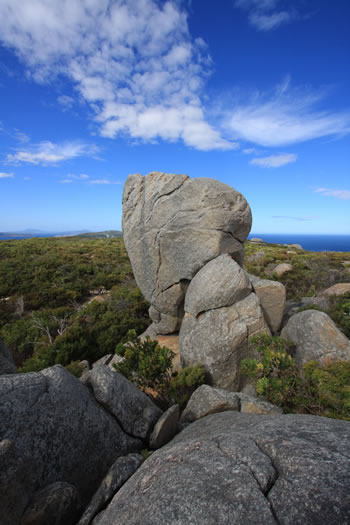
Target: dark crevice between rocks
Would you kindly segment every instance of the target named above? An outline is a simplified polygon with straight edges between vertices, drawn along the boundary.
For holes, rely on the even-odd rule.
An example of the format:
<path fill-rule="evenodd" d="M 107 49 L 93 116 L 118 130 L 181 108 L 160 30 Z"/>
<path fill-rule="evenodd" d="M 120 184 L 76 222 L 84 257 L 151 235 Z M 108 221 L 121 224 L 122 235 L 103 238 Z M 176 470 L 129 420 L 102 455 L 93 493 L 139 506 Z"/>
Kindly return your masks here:
<path fill-rule="evenodd" d="M 273 505 L 269 497 L 269 494 L 276 483 L 279 477 L 279 472 L 277 467 L 272 458 L 262 447 L 257 441 L 256 439 L 251 438 L 254 443 L 261 453 L 266 457 L 267 457 L 271 464 L 274 470 L 275 474 L 266 488 L 262 491 L 265 497 L 268 501 L 270 505 L 273 516 L 277 524 L 280 525 L 280 522 L 277 516 Z"/>

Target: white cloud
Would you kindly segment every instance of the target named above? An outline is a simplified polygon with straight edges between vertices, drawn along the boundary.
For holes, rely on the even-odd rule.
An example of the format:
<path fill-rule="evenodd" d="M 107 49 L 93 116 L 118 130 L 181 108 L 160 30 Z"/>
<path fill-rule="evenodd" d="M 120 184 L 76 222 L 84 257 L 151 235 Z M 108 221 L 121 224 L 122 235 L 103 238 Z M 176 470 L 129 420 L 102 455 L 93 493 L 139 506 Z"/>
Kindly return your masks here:
<path fill-rule="evenodd" d="M 23 132 L 19 130 L 15 130 L 15 137 L 17 141 L 24 144 L 30 142 L 30 137 L 29 139 L 28 135 Z"/>
<path fill-rule="evenodd" d="M 269 31 L 277 28 L 284 23 L 288 23 L 297 17 L 296 13 L 294 9 L 284 10 L 280 11 L 276 10 L 279 0 L 236 0 L 235 7 L 237 7 L 248 11 L 248 17 L 250 24 L 260 31 Z"/>
<path fill-rule="evenodd" d="M 115 184 L 118 185 L 123 183 L 117 181 L 116 182 L 107 180 L 108 179 L 95 179 L 97 180 L 93 180 L 87 181 L 91 184 L 96 184 L 109 185 L 113 185 Z"/>
<path fill-rule="evenodd" d="M 58 104 L 59 103 L 62 107 L 63 111 L 65 111 L 72 108 L 73 104 L 74 104 L 74 100 L 72 97 L 65 95 L 61 95 L 57 97 Z"/>
<path fill-rule="evenodd" d="M 69 174 L 68 173 L 67 178 L 77 180 L 84 180 L 89 179 L 89 176 L 86 174 L 74 175 L 76 174 Z"/>
<path fill-rule="evenodd" d="M 319 193 L 325 196 L 333 197 L 338 199 L 345 200 L 349 200 L 350 198 L 350 190 L 340 190 L 325 188 L 319 188 L 314 191 L 317 193 Z"/>
<path fill-rule="evenodd" d="M 290 81 L 288 77 L 284 82 L 269 93 L 254 93 L 249 100 L 239 101 L 231 110 L 226 107 L 223 119 L 223 126 L 226 132 L 230 131 L 233 139 L 242 139 L 263 146 L 279 146 L 288 145 L 328 136 L 344 135 L 350 132 L 350 111 L 339 112 L 323 111 L 317 109 L 317 105 L 327 96 L 325 91 L 316 92 L 309 89 L 293 89 L 290 85 Z"/>
<path fill-rule="evenodd" d="M 64 179 L 57 181 L 62 184 L 68 184 L 73 183 L 73 180 L 69 179 Z"/>
<path fill-rule="evenodd" d="M 0 5 L 1 39 L 6 46 L 12 48 L 26 65 L 31 76 L 37 82 L 51 81 L 55 75 L 62 74 L 70 79 L 79 95 L 90 104 L 103 136 L 112 138 L 121 134 L 147 141 L 153 141 L 159 138 L 168 141 L 183 140 L 186 145 L 202 150 L 217 149 L 233 149 L 235 145 L 224 139 L 208 121 L 200 97 L 203 84 L 211 69 L 211 62 L 203 39 L 191 39 L 187 22 L 187 14 L 180 2 L 169 0 L 162 2 L 155 0 L 79 0 L 59 2 L 55 0 L 31 0 L 30 5 L 22 0 L 1 0 Z M 57 101 L 66 108 L 72 104 L 69 96 L 61 95 Z"/>
<path fill-rule="evenodd" d="M 20 150 L 13 154 L 7 155 L 7 162 L 11 164 L 16 164 L 27 163 L 36 165 L 40 164 L 44 165 L 55 164 L 59 162 L 82 156 L 91 155 L 97 152 L 96 146 L 86 144 L 79 142 L 68 142 L 60 144 L 56 144 L 49 141 L 45 141 L 35 145 L 33 145 L 26 150 Z"/>
<path fill-rule="evenodd" d="M 295 162 L 297 158 L 297 154 L 281 154 L 277 155 L 274 155 L 266 157 L 259 158 L 255 158 L 250 161 L 250 164 L 266 168 L 275 168 L 283 166 L 287 164 Z"/>
<path fill-rule="evenodd" d="M 0 172 L 0 179 L 9 178 L 14 178 L 14 174 L 12 173 L 8 173 Z"/>

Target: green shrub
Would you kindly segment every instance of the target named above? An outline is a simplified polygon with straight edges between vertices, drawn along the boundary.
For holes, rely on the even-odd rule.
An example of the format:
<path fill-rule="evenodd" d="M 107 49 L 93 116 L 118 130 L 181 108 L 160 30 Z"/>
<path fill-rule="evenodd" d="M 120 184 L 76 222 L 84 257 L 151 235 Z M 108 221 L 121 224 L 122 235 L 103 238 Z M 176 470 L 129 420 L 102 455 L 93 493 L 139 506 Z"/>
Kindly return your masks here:
<path fill-rule="evenodd" d="M 171 375 L 172 360 L 175 355 L 170 349 L 164 346 L 162 348 L 157 341 L 152 341 L 148 336 L 142 342 L 138 337 L 135 330 L 130 330 L 127 335 L 128 339 L 127 343 L 117 345 L 116 353 L 124 358 L 122 362 L 114 366 L 117 371 L 136 384 L 140 389 L 145 390 L 150 389 L 156 391 L 161 397 L 166 396 L 169 386 Z"/>
<path fill-rule="evenodd" d="M 169 394 L 172 402 L 178 404 L 182 410 L 186 405 L 193 392 L 201 385 L 205 383 L 206 375 L 204 367 L 200 364 L 195 364 L 197 365 L 183 368 L 172 377 L 170 384 Z"/>
<path fill-rule="evenodd" d="M 276 405 L 281 406 L 285 412 L 308 413 L 321 416 L 350 420 L 350 363 L 343 361 L 330 361 L 321 365 L 314 361 L 306 363 L 301 374 L 294 359 L 288 353 L 291 344 L 279 337 L 263 335 L 251 338 L 251 342 L 261 357 L 259 360 L 251 359 L 244 359 L 241 363 L 241 369 L 242 373 L 254 379 L 257 393 Z"/>
<path fill-rule="evenodd" d="M 72 361 L 70 364 L 65 367 L 68 371 L 76 377 L 78 378 L 81 377 L 83 370 L 83 368 L 79 361 Z"/>
<path fill-rule="evenodd" d="M 346 337 L 350 339 L 350 292 L 349 292 L 340 296 L 333 296 L 330 300 L 330 307 L 327 313 L 333 320 L 346 336 Z"/>
<path fill-rule="evenodd" d="M 291 344 L 280 337 L 275 337 L 264 334 L 263 335 L 252 337 L 250 341 L 252 345 L 261 356 L 261 360 L 249 359 L 244 359 L 241 363 L 241 372 L 255 380 L 257 393 L 273 403 L 283 407 L 287 410 L 293 408 L 300 381 L 297 366 L 293 358 L 286 352 L 291 349 Z"/>
<path fill-rule="evenodd" d="M 297 310 L 297 313 L 304 312 L 302 311 L 312 310 L 323 311 L 323 310 L 319 305 L 315 304 L 308 304 L 301 307 Z"/>

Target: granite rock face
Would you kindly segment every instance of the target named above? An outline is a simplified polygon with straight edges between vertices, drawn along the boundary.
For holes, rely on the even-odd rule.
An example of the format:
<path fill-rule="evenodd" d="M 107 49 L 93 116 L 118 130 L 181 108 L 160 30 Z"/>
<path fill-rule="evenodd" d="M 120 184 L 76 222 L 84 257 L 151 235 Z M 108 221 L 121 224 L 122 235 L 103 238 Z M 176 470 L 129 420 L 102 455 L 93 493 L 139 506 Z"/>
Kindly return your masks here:
<path fill-rule="evenodd" d="M 222 412 L 230 410 L 240 412 L 260 414 L 282 414 L 282 409 L 266 401 L 238 392 L 229 392 L 225 390 L 214 388 L 208 385 L 202 385 L 196 389 L 189 400 L 185 409 L 181 415 L 180 422 L 180 427 L 183 428 L 189 424 L 210 414 Z"/>
<path fill-rule="evenodd" d="M 284 311 L 286 300 L 286 290 L 284 285 L 279 282 L 265 279 L 261 279 L 253 275 L 249 275 L 254 291 L 258 297 L 266 321 L 272 333 L 276 334 L 280 327 Z"/>
<path fill-rule="evenodd" d="M 192 366 L 198 363 L 202 363 L 206 370 L 213 385 L 225 389 L 233 391 L 239 390 L 240 382 L 240 360 L 249 356 L 250 351 L 248 340 L 250 336 L 269 332 L 257 296 L 251 292 L 247 297 L 231 306 L 209 310 L 196 317 L 186 312 L 182 323 L 179 337 L 181 360 L 182 366 Z"/>
<path fill-rule="evenodd" d="M 315 310 L 306 310 L 292 316 L 281 332 L 281 336 L 293 342 L 296 348 L 294 355 L 296 362 L 301 366 L 309 361 L 314 360 L 322 364 L 328 360 L 343 360 L 350 361 L 350 342 L 342 332 L 337 327 L 330 317 L 326 313 Z"/>
<path fill-rule="evenodd" d="M 7 374 L 13 374 L 17 373 L 17 369 L 10 351 L 2 340 L 0 340 L 0 375 Z"/>
<path fill-rule="evenodd" d="M 204 178 L 191 179 L 187 176 L 153 172 L 144 177 L 138 174 L 129 176 L 124 186 L 123 201 L 123 232 L 125 245 L 129 255 L 137 283 L 145 297 L 152 304 L 151 317 L 158 333 L 170 333 L 179 328 L 183 313 L 183 302 L 188 283 L 206 263 L 224 253 L 229 253 L 240 265 L 243 260 L 243 244 L 250 230 L 252 218 L 250 208 L 243 196 L 232 188 L 216 180 Z"/>
<path fill-rule="evenodd" d="M 102 364 L 95 367 L 84 377 L 84 383 L 91 388 L 94 396 L 99 403 L 104 406 L 107 411 L 114 416 L 123 430 L 130 435 L 144 440 L 148 437 L 162 412 L 152 401 L 149 397 L 123 376 L 117 372 L 113 372 L 108 366 Z"/>
<path fill-rule="evenodd" d="M 116 419 L 97 403 L 89 389 L 61 366 L 57 365 L 37 373 L 5 375 L 0 378 L 0 437 L 5 443 L 13 442 L 15 448 L 7 450 L 4 461 L 8 486 L 19 493 L 17 506 L 8 517 L 8 522 L 12 525 L 19 523 L 17 516 L 22 514 L 26 504 L 35 492 L 57 481 L 64 481 L 75 486 L 83 505 L 87 502 L 110 466 L 118 457 L 142 448 L 141 442 L 129 436 L 123 432 Z M 30 482 L 26 482 L 26 497 L 22 497 L 23 481 L 28 473 L 28 468 L 23 465 L 24 457 L 31 463 Z"/>
<path fill-rule="evenodd" d="M 350 519 L 349 495 L 350 489 L 350 422 L 310 416 L 296 415 L 271 416 L 267 415 L 245 414 L 230 411 L 205 417 L 188 426 L 167 445 L 153 454 L 125 484 L 118 492 L 98 520 L 98 525 L 110 525 L 120 523 L 150 525 L 161 525 L 173 523 L 199 525 L 204 523 L 212 525 L 280 524 L 287 525 L 306 524 L 311 525 L 349 523 Z"/>

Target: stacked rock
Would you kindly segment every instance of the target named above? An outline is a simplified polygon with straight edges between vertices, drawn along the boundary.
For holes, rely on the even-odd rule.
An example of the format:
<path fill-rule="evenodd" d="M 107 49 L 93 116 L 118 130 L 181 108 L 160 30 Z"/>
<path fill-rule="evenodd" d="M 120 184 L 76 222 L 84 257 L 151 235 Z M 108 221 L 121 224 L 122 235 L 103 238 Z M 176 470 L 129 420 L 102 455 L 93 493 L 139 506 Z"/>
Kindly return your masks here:
<path fill-rule="evenodd" d="M 137 174 L 128 177 L 124 187 L 123 202 L 123 232 L 125 244 L 133 269 L 136 281 L 144 296 L 151 304 L 149 313 L 153 323 L 150 332 L 154 339 L 159 335 L 180 332 L 180 353 L 183 366 L 200 362 L 204 364 L 214 384 L 230 390 L 237 389 L 239 381 L 239 361 L 248 355 L 248 336 L 269 331 L 258 296 L 254 292 L 254 287 L 247 273 L 242 269 L 244 254 L 244 243 L 249 233 L 252 222 L 251 210 L 245 198 L 231 187 L 214 179 L 204 178 L 191 179 L 186 175 L 180 175 L 152 172 L 145 176 Z M 285 293 L 281 284 L 281 318 L 283 310 Z M 274 329 L 281 319 L 274 319 Z"/>

